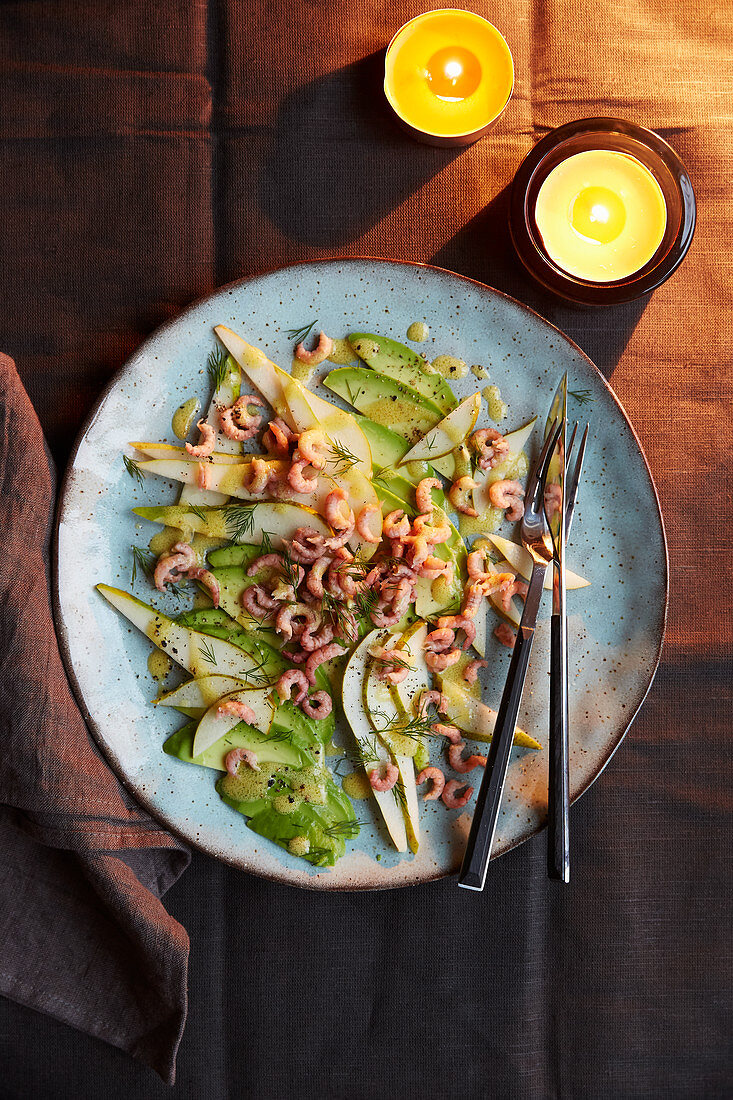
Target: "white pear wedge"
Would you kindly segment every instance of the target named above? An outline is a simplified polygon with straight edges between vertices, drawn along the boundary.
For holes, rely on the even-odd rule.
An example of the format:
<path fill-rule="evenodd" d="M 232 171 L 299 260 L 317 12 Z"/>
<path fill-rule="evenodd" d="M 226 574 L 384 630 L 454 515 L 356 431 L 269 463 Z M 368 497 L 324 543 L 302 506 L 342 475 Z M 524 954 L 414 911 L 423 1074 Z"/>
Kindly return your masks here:
<path fill-rule="evenodd" d="M 449 705 L 449 721 L 476 740 L 490 741 L 495 728 L 497 712 L 472 696 L 450 680 L 439 676 L 440 689 L 447 698 Z M 516 726 L 514 733 L 514 745 L 539 749 L 541 745 L 525 731 Z"/>
<path fill-rule="evenodd" d="M 518 573 L 527 581 L 531 578 L 532 564 L 531 554 L 520 545 L 500 536 L 491 534 L 488 537 L 513 568 Z M 590 586 L 590 582 L 581 576 L 566 569 L 565 573 L 566 585 L 567 590 L 576 590 Z M 552 570 L 548 570 L 545 578 L 544 587 L 547 591 L 552 589 Z"/>
<path fill-rule="evenodd" d="M 96 588 L 104 598 L 174 661 L 195 677 L 209 676 L 214 672 L 246 680 L 248 675 L 259 667 L 258 663 L 240 648 L 225 640 L 203 634 L 183 626 L 128 593 L 104 584 L 98 584 Z"/>
<path fill-rule="evenodd" d="M 402 458 L 400 466 L 415 461 L 426 461 L 431 462 L 448 454 L 463 443 L 474 427 L 481 407 L 481 394 L 477 393 L 465 399 L 453 410 L 422 437 Z"/>
<path fill-rule="evenodd" d="M 376 629 L 366 636 L 352 654 L 344 670 L 342 690 L 343 708 L 355 738 L 364 767 L 368 770 L 380 764 L 391 763 L 391 756 L 385 745 L 379 740 L 370 723 L 363 701 L 363 686 L 369 659 L 368 649 L 382 634 Z M 395 847 L 401 852 L 406 851 L 408 844 L 404 817 L 399 802 L 395 799 L 394 792 L 390 790 L 385 792 L 373 791 L 374 797 Z"/>
<path fill-rule="evenodd" d="M 216 700 L 209 708 L 198 724 L 193 742 L 192 753 L 194 757 L 199 756 L 223 737 L 244 719 L 234 714 L 220 713 L 219 709 L 228 701 L 244 703 L 252 709 L 255 716 L 253 721 L 247 724 L 266 734 L 270 727 L 275 708 L 271 689 L 258 689 L 236 690 L 222 699 Z"/>
<path fill-rule="evenodd" d="M 517 465 L 517 461 L 531 435 L 537 420 L 536 416 L 522 427 L 504 436 L 505 442 L 509 444 L 509 452 L 506 458 L 495 467 L 483 471 L 479 470 L 473 475 L 478 484 L 472 491 L 473 506 L 480 515 L 492 506 L 489 495 L 489 488 L 494 482 L 505 479 L 511 479 Z"/>

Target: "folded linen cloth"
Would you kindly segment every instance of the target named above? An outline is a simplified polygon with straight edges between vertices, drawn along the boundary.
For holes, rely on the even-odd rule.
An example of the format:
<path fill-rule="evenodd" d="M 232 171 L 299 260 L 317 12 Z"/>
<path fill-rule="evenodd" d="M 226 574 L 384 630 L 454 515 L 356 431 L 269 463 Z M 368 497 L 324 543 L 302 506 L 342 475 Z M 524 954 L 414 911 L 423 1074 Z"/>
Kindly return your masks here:
<path fill-rule="evenodd" d="M 54 471 L 37 418 L 11 359 L 0 353 L 0 525 L 6 550 L 0 579 L 0 993 L 116 1045 L 151 1065 L 169 1084 L 174 1081 L 176 1053 L 186 1017 L 188 938 L 184 929 L 169 916 L 159 899 L 187 866 L 190 856 L 183 846 L 133 803 L 97 751 L 70 690 L 57 644 L 50 603 L 49 550 L 54 504 Z"/>

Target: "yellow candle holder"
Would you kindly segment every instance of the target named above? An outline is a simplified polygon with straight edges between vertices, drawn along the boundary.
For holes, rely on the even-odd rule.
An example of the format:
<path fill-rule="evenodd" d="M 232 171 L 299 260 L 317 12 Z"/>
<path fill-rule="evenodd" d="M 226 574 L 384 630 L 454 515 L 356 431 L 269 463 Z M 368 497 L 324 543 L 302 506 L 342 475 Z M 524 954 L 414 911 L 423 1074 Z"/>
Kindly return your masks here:
<path fill-rule="evenodd" d="M 513 90 L 514 74 L 512 54 L 506 41 L 496 27 L 482 17 L 463 9 L 437 9 L 415 17 L 397 31 L 386 50 L 384 86 L 385 96 L 399 123 L 412 137 L 424 143 L 442 147 L 466 146 L 473 143 L 489 131 L 505 109 Z"/>
<path fill-rule="evenodd" d="M 696 204 L 690 177 L 676 153 L 658 134 L 621 119 L 592 118 L 565 124 L 544 137 L 523 161 L 512 184 L 509 225 L 516 252 L 528 272 L 543 286 L 569 301 L 585 305 L 607 305 L 632 301 L 656 289 L 677 269 L 691 246 L 696 220 Z M 611 247 L 607 251 L 611 259 L 604 270 L 603 246 L 620 242 L 615 258 Z M 572 184 L 562 178 L 566 169 L 569 176 L 577 168 Z M 576 248 L 569 237 L 574 233 L 579 237 Z M 587 243 L 586 256 L 582 251 L 582 239 Z M 632 238 L 624 242 L 624 231 Z M 566 221 L 564 242 L 562 220 Z"/>

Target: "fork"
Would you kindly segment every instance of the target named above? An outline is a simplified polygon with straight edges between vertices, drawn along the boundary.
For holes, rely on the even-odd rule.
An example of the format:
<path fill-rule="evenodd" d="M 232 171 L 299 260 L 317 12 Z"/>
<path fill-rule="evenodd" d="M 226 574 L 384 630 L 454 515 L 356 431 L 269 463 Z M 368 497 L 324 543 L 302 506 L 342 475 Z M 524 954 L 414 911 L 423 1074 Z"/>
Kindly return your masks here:
<path fill-rule="evenodd" d="M 521 528 L 521 541 L 532 558 L 532 570 L 521 619 L 491 743 L 458 881 L 460 887 L 479 891 L 483 890 L 505 782 L 516 722 L 527 672 L 546 572 L 553 559 L 553 544 L 544 511 L 544 490 L 549 463 L 563 426 L 560 420 L 548 435 L 527 485 L 524 504 L 525 510 Z"/>
<path fill-rule="evenodd" d="M 571 458 L 579 425 L 576 421 L 565 455 L 562 483 L 565 500 L 560 515 L 564 517 L 564 536 L 561 547 L 560 532 L 549 522 L 554 545 L 553 610 L 551 621 L 549 773 L 548 780 L 548 876 L 566 883 L 570 880 L 569 798 L 569 725 L 568 702 L 568 648 L 565 588 L 561 574 L 564 567 L 564 548 L 567 543 L 574 513 L 589 431 L 589 424 L 585 427 L 572 473 L 569 473 Z"/>

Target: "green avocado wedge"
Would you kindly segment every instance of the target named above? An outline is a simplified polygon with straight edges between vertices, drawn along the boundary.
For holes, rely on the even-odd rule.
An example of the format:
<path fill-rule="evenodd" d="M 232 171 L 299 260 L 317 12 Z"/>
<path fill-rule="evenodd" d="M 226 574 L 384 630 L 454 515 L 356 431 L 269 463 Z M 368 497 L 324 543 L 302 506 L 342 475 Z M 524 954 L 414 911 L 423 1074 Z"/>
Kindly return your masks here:
<path fill-rule="evenodd" d="M 394 340 L 376 335 L 364 333 L 355 333 L 348 336 L 349 343 L 358 356 L 374 370 L 384 375 L 408 386 L 433 403 L 445 414 L 451 411 L 458 403 L 449 386 L 439 374 L 426 373 L 427 360 L 417 352 Z"/>
<path fill-rule="evenodd" d="M 364 415 L 402 435 L 412 445 L 441 420 L 444 414 L 438 405 L 409 386 L 368 368 L 362 367 L 344 367 L 330 372 L 323 381 L 326 386 Z"/>

